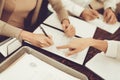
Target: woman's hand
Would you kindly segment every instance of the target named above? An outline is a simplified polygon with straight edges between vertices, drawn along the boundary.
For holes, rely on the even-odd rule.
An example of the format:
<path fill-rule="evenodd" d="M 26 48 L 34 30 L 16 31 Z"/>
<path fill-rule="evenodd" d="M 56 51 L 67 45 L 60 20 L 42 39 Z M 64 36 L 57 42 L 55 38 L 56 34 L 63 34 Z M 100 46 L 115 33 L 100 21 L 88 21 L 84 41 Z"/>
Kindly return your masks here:
<path fill-rule="evenodd" d="M 47 37 L 43 34 L 36 34 L 25 31 L 22 31 L 20 36 L 21 36 L 22 39 L 29 42 L 33 45 L 39 47 L 48 47 L 52 45 L 53 43 L 52 39 L 49 35 L 49 37 Z"/>
<path fill-rule="evenodd" d="M 69 53 L 68 51 L 67 56 L 69 56 L 77 53 L 83 50 L 91 45 L 91 40 L 93 39 L 89 38 L 78 38 L 71 41 L 71 42 L 67 44 L 62 46 L 58 46 L 57 49 L 67 49 L 68 47 L 69 51 Z"/>
<path fill-rule="evenodd" d="M 70 23 L 68 19 L 64 19 L 62 22 L 62 27 L 64 31 L 66 36 L 71 37 L 73 37 L 75 34 L 75 29 Z"/>

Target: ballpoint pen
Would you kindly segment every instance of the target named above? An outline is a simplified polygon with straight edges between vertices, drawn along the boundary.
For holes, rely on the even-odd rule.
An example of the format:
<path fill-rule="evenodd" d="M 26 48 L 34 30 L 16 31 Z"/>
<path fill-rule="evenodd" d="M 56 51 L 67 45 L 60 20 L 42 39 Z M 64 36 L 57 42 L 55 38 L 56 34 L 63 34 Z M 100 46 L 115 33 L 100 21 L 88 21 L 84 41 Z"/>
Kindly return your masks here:
<path fill-rule="evenodd" d="M 88 7 L 89 5 L 90 9 L 93 9 L 91 5 L 89 3 Z"/>
<path fill-rule="evenodd" d="M 41 28 L 43 32 L 46 37 L 49 37 L 45 31 L 40 25 L 39 28 L 40 26 L 40 30 Z"/>
<path fill-rule="evenodd" d="M 90 9 L 94 9 L 93 8 L 90 4 L 88 5 Z M 100 18 L 98 17 L 97 17 L 98 19 Z"/>

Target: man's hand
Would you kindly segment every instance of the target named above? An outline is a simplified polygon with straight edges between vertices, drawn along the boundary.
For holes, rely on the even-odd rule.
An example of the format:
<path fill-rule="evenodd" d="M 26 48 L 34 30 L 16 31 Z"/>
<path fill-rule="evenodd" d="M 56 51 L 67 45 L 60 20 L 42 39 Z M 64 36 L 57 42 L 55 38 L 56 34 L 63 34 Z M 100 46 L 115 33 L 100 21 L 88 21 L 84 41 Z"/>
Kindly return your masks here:
<path fill-rule="evenodd" d="M 113 11 L 111 10 L 113 9 L 107 8 L 104 12 L 103 16 L 104 14 L 104 21 L 109 24 L 115 24 L 117 21 L 117 19 Z"/>
<path fill-rule="evenodd" d="M 93 20 L 99 17 L 99 14 L 96 10 L 92 9 L 85 9 L 80 16 L 81 18 L 82 16 L 82 20 L 83 18 L 86 22 L 87 21 Z"/>

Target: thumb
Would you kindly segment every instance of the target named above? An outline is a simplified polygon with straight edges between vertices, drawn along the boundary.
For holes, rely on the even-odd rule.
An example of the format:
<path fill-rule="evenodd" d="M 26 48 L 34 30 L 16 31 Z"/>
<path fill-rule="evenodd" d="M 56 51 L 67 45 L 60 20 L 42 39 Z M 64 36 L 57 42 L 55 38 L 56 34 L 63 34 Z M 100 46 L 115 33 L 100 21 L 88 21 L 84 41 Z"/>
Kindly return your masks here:
<path fill-rule="evenodd" d="M 68 26 L 64 24 L 62 24 L 62 27 L 64 31 L 68 28 Z"/>

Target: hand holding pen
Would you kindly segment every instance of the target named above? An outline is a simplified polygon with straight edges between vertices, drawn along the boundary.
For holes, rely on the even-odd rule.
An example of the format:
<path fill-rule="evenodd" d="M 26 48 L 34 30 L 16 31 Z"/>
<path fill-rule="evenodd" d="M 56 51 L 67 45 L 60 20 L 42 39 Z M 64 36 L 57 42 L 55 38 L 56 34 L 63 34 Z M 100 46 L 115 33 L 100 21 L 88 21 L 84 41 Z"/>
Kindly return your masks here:
<path fill-rule="evenodd" d="M 84 10 L 80 16 L 82 16 L 80 17 L 86 21 L 94 20 L 95 19 L 99 17 L 99 13 L 95 10 L 93 9 L 91 5 L 89 5 L 89 8 L 84 9 Z"/>
<path fill-rule="evenodd" d="M 40 38 L 40 46 L 43 47 L 47 47 L 52 45 L 53 43 L 51 36 L 50 37 L 40 25 L 39 27 L 42 31 L 44 34 L 38 34 L 40 35 L 39 40 Z"/>
<path fill-rule="evenodd" d="M 47 33 L 45 31 L 41 26 L 39 26 L 40 28 L 43 32 L 46 37 L 49 37 Z"/>

